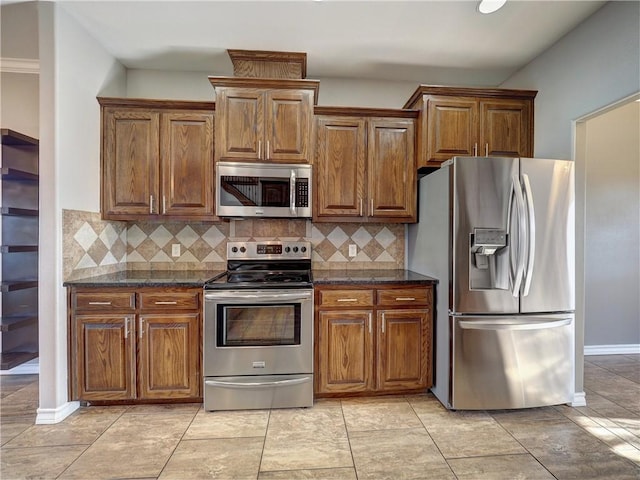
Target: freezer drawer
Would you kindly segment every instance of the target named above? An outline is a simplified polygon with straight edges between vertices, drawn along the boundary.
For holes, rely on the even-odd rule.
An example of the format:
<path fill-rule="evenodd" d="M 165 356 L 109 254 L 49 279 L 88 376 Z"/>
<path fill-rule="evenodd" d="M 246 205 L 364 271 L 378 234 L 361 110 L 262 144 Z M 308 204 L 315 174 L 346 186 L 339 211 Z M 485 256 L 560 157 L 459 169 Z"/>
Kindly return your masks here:
<path fill-rule="evenodd" d="M 574 345 L 574 314 L 563 315 L 484 317 L 450 317 L 452 336 L 452 380 L 450 384 L 450 403 L 452 409 L 508 409 L 544 406 L 571 402 L 573 397 Z"/>

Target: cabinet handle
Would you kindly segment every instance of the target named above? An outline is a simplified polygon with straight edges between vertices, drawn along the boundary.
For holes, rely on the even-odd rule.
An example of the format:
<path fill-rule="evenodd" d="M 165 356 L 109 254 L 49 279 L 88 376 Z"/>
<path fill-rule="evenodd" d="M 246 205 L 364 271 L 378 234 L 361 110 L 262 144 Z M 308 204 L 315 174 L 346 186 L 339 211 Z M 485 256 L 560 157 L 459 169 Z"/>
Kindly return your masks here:
<path fill-rule="evenodd" d="M 474 145 L 474 155 L 472 156 L 477 156 L 478 145 L 476 142 Z"/>
<path fill-rule="evenodd" d="M 139 338 L 142 339 L 143 337 L 143 323 L 144 321 L 141 317 L 139 320 Z"/>
<path fill-rule="evenodd" d="M 485 146 L 485 157 L 486 157 L 490 156 L 488 154 L 488 143 L 486 143 Z"/>
<path fill-rule="evenodd" d="M 177 305 L 177 301 L 156 301 L 155 304 L 158 305 Z"/>
<path fill-rule="evenodd" d="M 258 159 L 262 160 L 262 142 L 263 141 L 259 140 L 258 145 Z"/>
<path fill-rule="evenodd" d="M 150 204 L 149 209 L 149 213 L 152 214 L 153 214 L 153 205 L 154 199 L 153 195 L 150 195 L 150 199 L 149 204 Z"/>
<path fill-rule="evenodd" d="M 385 313 L 382 313 L 382 325 L 381 327 L 383 335 L 385 332 Z"/>
<path fill-rule="evenodd" d="M 268 160 L 270 159 L 270 141 L 267 141 L 266 144 L 266 154 L 265 159 Z"/>
<path fill-rule="evenodd" d="M 368 322 L 369 332 L 371 335 L 372 331 L 372 316 L 370 312 L 368 315 Z"/>
<path fill-rule="evenodd" d="M 89 305 L 112 305 L 112 302 L 110 301 L 107 302 L 103 301 L 91 301 L 90 300 Z"/>
<path fill-rule="evenodd" d="M 356 302 L 359 300 L 356 298 L 341 298 L 336 300 L 338 301 L 336 302 Z"/>
<path fill-rule="evenodd" d="M 125 318 L 125 328 L 124 337 L 125 339 L 128 338 L 129 332 L 129 319 L 127 318 Z"/>
<path fill-rule="evenodd" d="M 374 212 L 374 200 L 372 197 L 370 200 L 370 211 L 369 216 L 373 216 Z"/>
<path fill-rule="evenodd" d="M 161 213 L 166 214 L 166 197 L 167 196 L 163 195 L 163 212 Z"/>
<path fill-rule="evenodd" d="M 359 214 L 360 217 L 364 216 L 363 215 L 363 199 L 364 198 L 360 197 Z"/>
<path fill-rule="evenodd" d="M 395 300 L 398 301 L 415 301 L 415 297 L 396 297 Z"/>

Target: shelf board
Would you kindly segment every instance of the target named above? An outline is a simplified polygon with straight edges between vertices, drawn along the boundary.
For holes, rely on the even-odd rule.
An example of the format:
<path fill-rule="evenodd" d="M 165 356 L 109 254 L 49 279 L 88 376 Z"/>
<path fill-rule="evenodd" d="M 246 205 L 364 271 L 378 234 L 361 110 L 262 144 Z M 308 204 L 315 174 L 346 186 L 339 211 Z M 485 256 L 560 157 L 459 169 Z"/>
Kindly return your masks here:
<path fill-rule="evenodd" d="M 3 281 L 1 285 L 1 292 L 8 292 L 20 290 L 37 287 L 39 282 L 36 280 L 20 280 L 18 281 Z"/>
<path fill-rule="evenodd" d="M 2 245 L 0 248 L 0 253 L 12 253 L 33 252 L 38 252 L 38 245 Z"/>
<path fill-rule="evenodd" d="M 34 324 L 38 322 L 38 317 L 35 315 L 11 315 L 7 316 L 0 317 L 0 331 L 5 332 L 18 329 L 26 326 Z"/>
<path fill-rule="evenodd" d="M 17 366 L 27 362 L 33 359 L 38 357 L 38 352 L 2 352 L 0 354 L 1 362 L 0 360 L 1 365 L 0 370 L 9 370 Z"/>
<path fill-rule="evenodd" d="M 2 144 L 12 145 L 35 146 L 39 146 L 39 140 L 29 136 L 20 133 L 10 129 L 0 129 Z"/>
<path fill-rule="evenodd" d="M 11 207 L 1 207 L 1 215 L 14 216 L 28 216 L 37 217 L 39 214 L 38 210 L 32 209 L 27 209 Z"/>
<path fill-rule="evenodd" d="M 1 172 L 3 179 L 8 180 L 26 181 L 33 182 L 37 182 L 39 179 L 39 175 L 33 173 L 10 167 L 2 167 Z"/>

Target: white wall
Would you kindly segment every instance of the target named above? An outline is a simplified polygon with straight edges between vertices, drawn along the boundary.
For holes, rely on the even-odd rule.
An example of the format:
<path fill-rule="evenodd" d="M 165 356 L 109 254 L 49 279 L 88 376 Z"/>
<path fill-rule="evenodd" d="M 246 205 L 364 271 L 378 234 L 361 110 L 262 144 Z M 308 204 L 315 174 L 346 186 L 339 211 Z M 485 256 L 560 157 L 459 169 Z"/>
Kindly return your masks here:
<path fill-rule="evenodd" d="M 585 322 L 584 303 L 584 257 L 591 253 L 584 250 L 585 172 L 582 145 L 574 151 L 574 122 L 578 119 L 640 91 L 640 2 L 614 2 L 608 3 L 546 51 L 503 83 L 500 87 L 534 89 L 539 91 L 535 103 L 535 155 L 541 157 L 576 159 L 576 392 L 583 391 L 583 355 Z M 615 324 L 609 323 L 609 328 L 615 331 Z"/>
<path fill-rule="evenodd" d="M 586 175 L 585 240 L 585 346 L 640 344 L 640 132 L 640 102 L 632 101 L 622 106 L 586 121 L 586 138 L 585 165 Z"/>
<path fill-rule="evenodd" d="M 526 88 L 540 91 L 535 100 L 535 156 L 542 157 L 571 159 L 573 146 L 572 121 L 635 93 L 640 89 L 640 1 L 614 1 L 608 3 L 549 49 L 511 77 L 500 86 L 506 88 Z"/>
<path fill-rule="evenodd" d="M 41 169 L 40 202 L 40 253 L 39 258 L 40 280 L 39 288 L 40 402 L 37 423 L 54 423 L 65 417 L 76 406 L 68 403 L 67 392 L 67 336 L 66 295 L 63 286 L 62 209 L 78 209 L 99 211 L 100 173 L 99 169 L 100 129 L 99 106 L 95 97 L 106 92 L 112 95 L 125 95 L 125 71 L 59 4 L 40 2 L 39 9 L 41 83 L 40 98 L 40 153 Z"/>

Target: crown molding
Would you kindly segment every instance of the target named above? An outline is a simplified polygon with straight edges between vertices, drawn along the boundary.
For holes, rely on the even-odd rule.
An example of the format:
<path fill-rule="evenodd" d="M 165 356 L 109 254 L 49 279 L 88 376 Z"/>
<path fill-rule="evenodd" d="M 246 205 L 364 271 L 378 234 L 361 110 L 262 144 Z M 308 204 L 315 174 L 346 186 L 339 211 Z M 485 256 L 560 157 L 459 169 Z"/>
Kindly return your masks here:
<path fill-rule="evenodd" d="M 0 72 L 5 73 L 37 74 L 37 76 L 40 72 L 39 59 L 12 58 L 8 57 L 0 57 Z"/>

